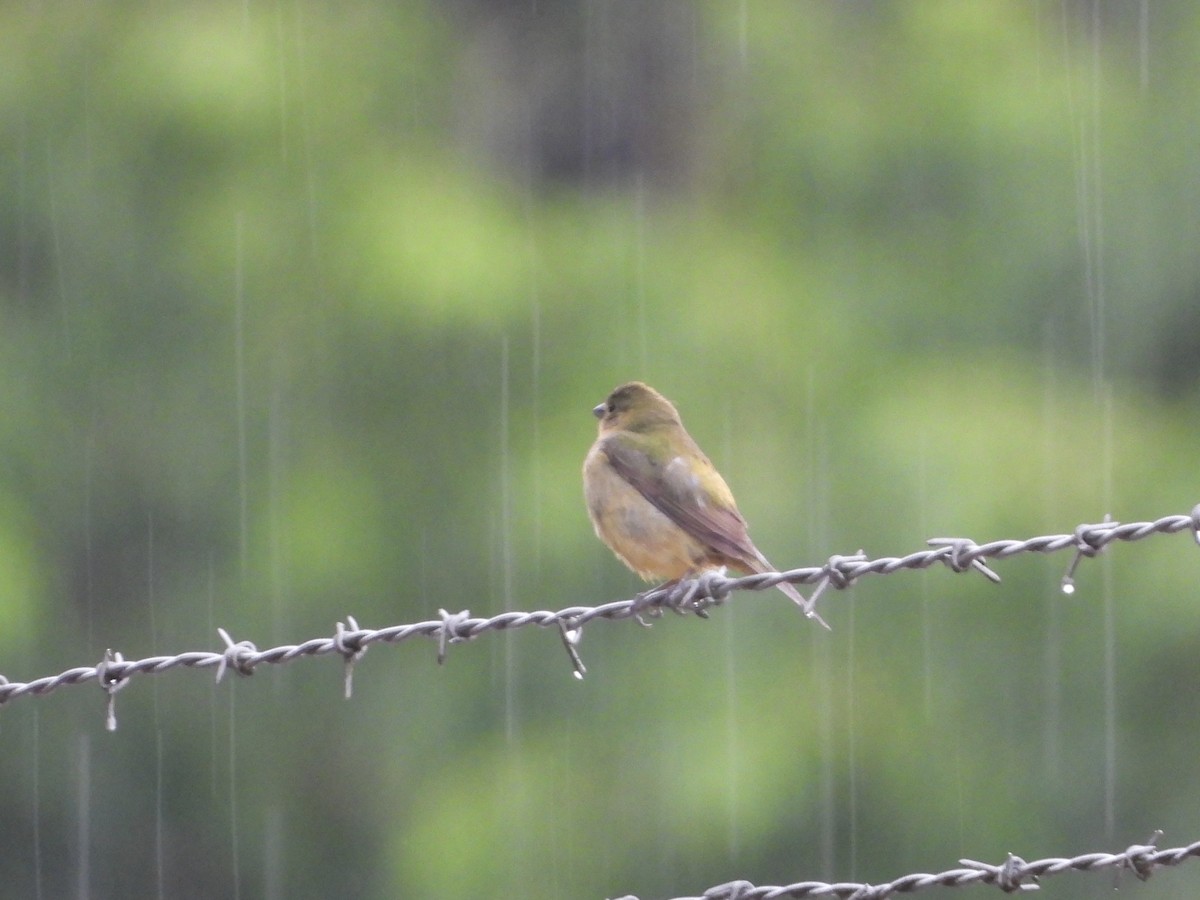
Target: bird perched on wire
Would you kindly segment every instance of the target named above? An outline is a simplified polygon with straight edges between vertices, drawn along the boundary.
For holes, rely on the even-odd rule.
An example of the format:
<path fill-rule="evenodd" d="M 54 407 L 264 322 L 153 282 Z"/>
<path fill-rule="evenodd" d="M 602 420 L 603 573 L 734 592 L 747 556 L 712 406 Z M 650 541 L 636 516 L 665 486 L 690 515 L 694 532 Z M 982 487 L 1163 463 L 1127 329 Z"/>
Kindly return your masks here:
<path fill-rule="evenodd" d="M 585 500 L 596 534 L 629 568 L 646 580 L 665 579 L 674 582 L 722 565 L 753 573 L 776 571 L 750 539 L 746 525 L 727 484 L 684 427 L 672 403 L 648 385 L 634 381 L 617 387 L 592 413 L 599 419 L 599 435 L 586 456 L 583 470 Z M 802 608 L 806 615 L 828 628 L 812 606 L 790 583 L 779 583 L 778 588 Z"/>

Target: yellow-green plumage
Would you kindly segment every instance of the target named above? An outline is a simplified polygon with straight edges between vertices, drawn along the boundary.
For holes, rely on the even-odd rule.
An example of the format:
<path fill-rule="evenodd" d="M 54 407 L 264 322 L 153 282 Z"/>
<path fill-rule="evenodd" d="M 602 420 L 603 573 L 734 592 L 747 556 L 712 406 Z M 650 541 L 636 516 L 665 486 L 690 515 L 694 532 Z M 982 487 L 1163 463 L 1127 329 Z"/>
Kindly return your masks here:
<path fill-rule="evenodd" d="M 596 533 L 629 568 L 647 580 L 658 579 L 678 580 L 721 565 L 755 573 L 775 571 L 754 545 L 727 484 L 685 429 L 673 404 L 652 388 L 637 381 L 617 387 L 593 412 L 600 420 L 598 438 L 587 454 L 583 468 L 585 500 Z M 777 587 L 820 622 L 810 605 L 790 584 L 782 583 Z"/>

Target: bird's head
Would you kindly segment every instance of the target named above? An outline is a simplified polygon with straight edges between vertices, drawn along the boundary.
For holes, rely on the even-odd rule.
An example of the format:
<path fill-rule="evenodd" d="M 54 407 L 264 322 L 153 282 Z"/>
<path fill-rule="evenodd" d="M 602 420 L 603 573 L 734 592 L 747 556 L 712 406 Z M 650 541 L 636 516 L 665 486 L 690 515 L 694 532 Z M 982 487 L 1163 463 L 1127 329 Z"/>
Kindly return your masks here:
<path fill-rule="evenodd" d="M 593 408 L 593 414 L 600 420 L 599 429 L 601 434 L 620 430 L 643 432 L 666 426 L 682 427 L 679 414 L 669 400 L 647 385 L 640 382 L 631 382 L 615 388 L 602 403 Z"/>

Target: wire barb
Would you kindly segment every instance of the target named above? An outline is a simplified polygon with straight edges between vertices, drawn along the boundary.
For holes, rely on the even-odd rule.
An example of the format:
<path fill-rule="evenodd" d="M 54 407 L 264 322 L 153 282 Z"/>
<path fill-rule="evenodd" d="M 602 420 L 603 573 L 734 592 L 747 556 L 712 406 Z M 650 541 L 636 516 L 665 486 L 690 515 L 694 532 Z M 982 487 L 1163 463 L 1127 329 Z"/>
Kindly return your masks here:
<path fill-rule="evenodd" d="M 109 648 L 96 668 L 96 676 L 99 686 L 107 693 L 105 727 L 107 731 L 114 733 L 117 729 L 117 722 L 115 714 L 115 694 L 129 683 L 129 675 L 123 674 L 124 660 L 122 654 Z"/>
<path fill-rule="evenodd" d="M 831 555 L 821 570 L 822 576 L 812 594 L 801 607 L 807 617 L 814 619 L 827 630 L 833 630 L 816 611 L 816 604 L 828 588 L 842 590 L 851 586 L 857 577 L 853 567 L 858 564 L 865 563 L 868 558 L 861 548 L 857 553 L 850 555 Z"/>
<path fill-rule="evenodd" d="M 582 639 L 582 626 L 569 624 L 569 617 L 558 618 L 558 623 L 563 644 L 572 665 L 574 677 L 578 680 L 582 680 L 587 671 L 578 652 L 577 648 Z"/>
<path fill-rule="evenodd" d="M 1157 850 L 1157 842 L 1163 835 L 1162 829 L 1156 829 L 1144 845 L 1132 845 L 1125 850 L 1126 864 L 1140 880 L 1145 881 L 1153 874 L 1154 866 L 1154 855 Z"/>
<path fill-rule="evenodd" d="M 1102 552 L 1108 541 L 1112 539 L 1113 529 L 1119 526 L 1119 523 L 1112 522 L 1110 514 L 1106 514 L 1102 523 L 1090 525 L 1081 525 L 1076 528 L 1074 535 L 1076 553 L 1061 581 L 1061 591 L 1069 596 L 1075 592 L 1074 576 L 1078 565 L 1083 558 L 1092 558 Z"/>
<path fill-rule="evenodd" d="M 465 610 L 452 614 L 443 609 L 439 609 L 439 614 L 441 618 L 441 627 L 438 634 L 439 638 L 437 661 L 439 665 L 443 664 L 446 658 L 449 644 L 464 642 L 470 639 L 473 635 L 468 632 L 459 631 L 470 619 L 470 612 Z"/>
<path fill-rule="evenodd" d="M 970 870 L 985 874 L 982 882 L 994 884 L 1006 893 L 1034 891 L 1041 889 L 1036 876 L 1026 872 L 1027 863 L 1021 858 L 1009 852 L 1006 861 L 999 866 L 968 859 L 960 859 L 959 864 Z M 1034 883 L 1026 883 L 1026 878 L 1032 878 Z"/>
<path fill-rule="evenodd" d="M 223 628 L 218 627 L 218 632 L 226 646 L 225 651 L 221 654 L 217 669 L 215 680 L 219 684 L 227 669 L 232 669 L 245 677 L 253 675 L 253 667 L 257 661 L 256 658 L 258 654 L 257 647 L 250 641 L 242 641 L 234 642 L 227 631 Z"/>
<path fill-rule="evenodd" d="M 938 548 L 942 548 L 945 552 L 941 559 L 952 571 L 960 574 L 973 570 L 978 571 L 994 583 L 1001 583 L 1001 576 L 985 564 L 979 557 L 983 552 L 983 548 L 970 539 L 962 538 L 932 538 L 927 541 L 928 545 Z"/>
<path fill-rule="evenodd" d="M 368 647 L 362 644 L 360 638 L 361 630 L 354 616 L 347 615 L 347 625 L 338 620 L 335 627 L 335 634 L 333 639 L 335 648 L 344 658 L 344 699 L 351 699 L 353 688 L 353 666 L 366 655 Z"/>

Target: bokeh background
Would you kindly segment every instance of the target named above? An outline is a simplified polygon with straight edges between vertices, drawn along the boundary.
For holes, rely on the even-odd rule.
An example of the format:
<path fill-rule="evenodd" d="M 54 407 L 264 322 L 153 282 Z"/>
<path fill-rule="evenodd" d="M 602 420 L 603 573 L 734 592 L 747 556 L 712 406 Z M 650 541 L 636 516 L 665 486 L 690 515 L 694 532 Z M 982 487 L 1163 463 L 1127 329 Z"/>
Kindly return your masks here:
<path fill-rule="evenodd" d="M 818 565 L 832 554 L 904 555 L 936 536 L 1021 537 L 1186 512 L 1200 499 L 1200 7 L 1188 0 L 846 2 L 280 2 L 4 4 L 0 19 L 0 673 L 17 682 L 96 662 L 109 647 L 131 658 L 221 647 L 217 626 L 262 648 L 329 634 L 349 614 L 369 628 L 436 618 L 438 608 L 479 614 L 600 604 L 641 588 L 590 532 L 578 472 L 595 427 L 589 411 L 617 382 L 640 377 L 666 392 L 733 487 L 759 546 L 781 568 Z M 1200 551 L 1186 533 L 1117 547 L 1080 567 L 1074 597 L 1058 590 L 1070 553 L 997 562 L 1002 585 L 940 569 L 868 579 L 823 601 L 832 634 L 815 629 L 778 591 L 742 594 L 711 616 L 589 625 L 581 649 L 589 675 L 576 682 L 555 631 L 482 635 L 437 666 L 432 640 L 372 648 L 344 701 L 339 658 L 307 659 L 214 684 L 211 669 L 139 678 L 117 696 L 118 731 L 104 731 L 104 697 L 94 683 L 0 706 L 0 893 L 7 897 L 678 897 L 727 881 L 884 880 L 976 860 L 1117 851 L 1162 827 L 1165 847 L 1200 839 Z M 1120 883 L 1135 898 L 1195 897 L 1200 866 Z M 1075 875 L 1045 883 L 1048 897 L 1092 897 L 1112 891 L 1112 875 Z"/>

